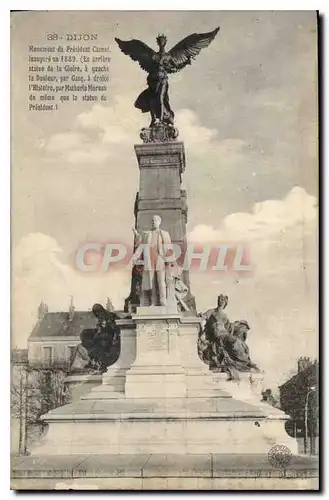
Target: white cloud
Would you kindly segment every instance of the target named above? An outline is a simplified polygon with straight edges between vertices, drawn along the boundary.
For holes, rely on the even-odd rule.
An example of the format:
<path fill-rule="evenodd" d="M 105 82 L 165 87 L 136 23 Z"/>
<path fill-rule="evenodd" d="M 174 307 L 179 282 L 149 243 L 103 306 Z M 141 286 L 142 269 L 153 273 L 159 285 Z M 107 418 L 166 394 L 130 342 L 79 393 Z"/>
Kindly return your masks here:
<path fill-rule="evenodd" d="M 289 228 L 300 225 L 304 225 L 304 231 L 307 231 L 308 225 L 316 220 L 316 197 L 309 195 L 303 188 L 295 186 L 283 200 L 268 200 L 255 204 L 251 213 L 237 213 L 227 216 L 223 221 L 219 228 L 216 229 L 211 226 L 203 225 L 196 226 L 188 235 L 189 240 L 197 242 L 230 240 L 231 241 L 248 241 L 253 242 L 257 240 L 261 240 L 267 243 L 267 239 L 285 231 Z"/>
<path fill-rule="evenodd" d="M 13 252 L 13 344 L 24 348 L 28 337 L 37 319 L 37 309 L 41 300 L 47 302 L 50 311 L 64 311 L 68 309 L 69 299 L 73 295 L 76 309 L 89 311 L 95 302 L 105 303 L 106 297 L 110 297 L 116 307 L 122 310 L 125 297 L 129 295 L 130 277 L 129 271 L 110 271 L 106 273 L 96 273 L 84 274 L 76 270 L 71 266 L 61 262 L 62 250 L 54 239 L 42 233 L 33 233 L 21 239 Z"/>
<path fill-rule="evenodd" d="M 101 143 L 110 144 L 132 144 L 137 141 L 139 131 L 145 124 L 140 112 L 132 106 L 133 98 L 131 95 L 115 96 L 113 106 L 106 106 L 98 104 L 94 105 L 90 111 L 78 115 L 76 121 L 77 127 L 85 131 L 92 130 L 99 130 L 100 134 L 99 139 Z"/>
<path fill-rule="evenodd" d="M 283 381 L 290 370 L 294 369 L 299 356 L 317 357 L 317 299 L 318 291 L 317 280 L 316 199 L 308 194 L 301 187 L 294 187 L 283 200 L 268 200 L 254 205 L 251 213 L 231 214 L 224 219 L 218 228 L 206 225 L 197 225 L 189 235 L 189 240 L 195 242 L 225 242 L 229 243 L 242 242 L 248 244 L 253 271 L 243 275 L 236 273 L 207 274 L 195 273 L 191 274 L 192 289 L 196 296 L 199 309 L 204 310 L 214 306 L 217 294 L 226 292 L 229 297 L 228 315 L 232 319 L 247 318 L 251 328 L 249 343 L 252 357 L 265 372 L 266 383 L 270 386 Z"/>
<path fill-rule="evenodd" d="M 142 114 L 131 105 L 135 98 L 131 95 L 115 96 L 113 106 L 95 104 L 90 111 L 77 115 L 73 129 L 63 133 L 54 134 L 45 144 L 46 152 L 56 155 L 64 155 L 69 163 L 92 162 L 101 163 L 114 156 L 126 157 L 131 149 L 131 145 L 139 141 L 138 135 L 141 128 L 148 125 L 149 116 Z M 216 170 L 219 161 L 231 164 L 241 159 L 243 155 L 244 140 L 235 138 L 219 139 L 217 130 L 204 126 L 193 111 L 188 109 L 182 109 L 176 111 L 176 124 L 180 133 L 180 138 L 184 141 L 190 157 L 196 156 L 196 162 L 202 156 L 203 162 L 209 160 Z"/>
<path fill-rule="evenodd" d="M 195 112 L 189 109 L 181 109 L 176 112 L 175 122 L 180 134 L 179 138 L 183 140 L 188 154 L 188 165 L 189 171 L 200 174 L 202 171 L 204 177 L 206 175 L 208 186 L 212 179 L 216 179 L 219 173 L 223 173 L 229 167 L 241 161 L 244 157 L 245 142 L 239 138 L 229 138 L 221 139 L 217 129 L 209 128 L 203 125 Z"/>
<path fill-rule="evenodd" d="M 103 147 L 98 147 L 94 146 L 89 146 L 84 149 L 74 149 L 67 154 L 67 160 L 71 163 L 77 164 L 86 163 L 101 163 L 105 162 L 110 155 L 109 151 Z"/>
<path fill-rule="evenodd" d="M 119 155 L 126 156 L 128 150 L 127 145 L 131 146 L 138 138 L 138 132 L 143 125 L 141 117 L 138 111 L 131 106 L 132 96 L 127 96 L 123 97 L 115 97 L 113 106 L 107 106 L 99 104 L 95 104 L 90 111 L 81 113 L 76 117 L 73 130 L 52 135 L 45 143 L 45 147 L 47 152 L 56 156 L 61 155 L 65 155 L 66 160 L 70 163 L 103 163 L 110 157 Z M 118 150 L 118 146 L 123 149 Z"/>
<path fill-rule="evenodd" d="M 49 140 L 46 144 L 47 150 L 53 152 L 61 152 L 70 150 L 80 146 L 85 141 L 85 137 L 81 134 L 74 132 L 67 132 L 63 133 L 57 133 L 51 136 Z"/>
<path fill-rule="evenodd" d="M 202 146 L 206 143 L 210 144 L 217 139 L 218 133 L 217 129 L 212 129 L 202 126 L 199 121 L 195 112 L 189 109 L 183 109 L 177 111 L 176 116 L 176 120 L 177 126 L 181 132 L 184 136 L 184 142 L 188 141 L 196 147 L 201 144 Z"/>

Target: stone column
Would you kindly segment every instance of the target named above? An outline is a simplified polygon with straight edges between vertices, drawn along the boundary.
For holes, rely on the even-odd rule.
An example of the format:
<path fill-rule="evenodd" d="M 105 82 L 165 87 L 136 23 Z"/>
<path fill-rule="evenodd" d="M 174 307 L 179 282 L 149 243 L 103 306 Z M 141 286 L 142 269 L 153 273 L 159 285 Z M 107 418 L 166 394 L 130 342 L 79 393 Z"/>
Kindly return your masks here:
<path fill-rule="evenodd" d="M 162 220 L 161 228 L 169 232 L 172 242 L 178 244 L 184 249 L 186 244 L 187 203 L 186 192 L 181 189 L 182 175 L 185 169 L 185 151 L 183 142 L 170 141 L 172 142 L 156 142 L 134 145 L 140 171 L 139 190 L 136 197 L 135 206 L 135 225 L 138 232 L 150 229 L 152 216 L 156 214 L 160 216 Z M 126 304 L 127 310 L 135 311 L 138 304 L 136 302 L 138 294 L 136 292 L 137 280 L 133 275 L 131 285 L 131 292 Z M 186 300 L 191 311 L 195 311 L 195 298 L 189 293 Z M 184 270 L 181 278 L 190 290 L 189 274 L 188 270 Z"/>

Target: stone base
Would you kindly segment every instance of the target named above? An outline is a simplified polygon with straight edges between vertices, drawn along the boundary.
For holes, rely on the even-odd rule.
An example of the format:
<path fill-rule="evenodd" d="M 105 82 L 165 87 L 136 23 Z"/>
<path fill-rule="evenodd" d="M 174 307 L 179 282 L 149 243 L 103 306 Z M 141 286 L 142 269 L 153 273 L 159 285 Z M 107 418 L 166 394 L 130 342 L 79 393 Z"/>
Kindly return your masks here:
<path fill-rule="evenodd" d="M 258 404 L 262 400 L 263 380 L 264 376 L 262 373 L 242 372 L 239 373 L 239 380 L 228 380 L 228 373 L 218 373 L 212 372 L 212 378 L 215 385 L 219 388 L 228 392 L 233 397 L 240 400 Z"/>
<path fill-rule="evenodd" d="M 140 398 L 171 398 L 184 397 L 186 394 L 186 375 L 180 365 L 170 365 L 169 366 L 163 367 L 134 366 L 127 374 L 126 379 L 126 386 L 125 395 L 127 399 Z"/>
<path fill-rule="evenodd" d="M 12 460 L 12 470 L 11 489 L 18 490 L 121 490 L 260 490 L 319 490 L 319 466 L 317 457 L 301 456 L 293 456 L 286 469 L 275 468 L 269 462 L 267 454 L 263 455 L 233 454 L 219 455 L 209 454 L 180 456 L 174 455 L 112 455 L 68 456 L 18 457 Z"/>
<path fill-rule="evenodd" d="M 222 393 L 221 397 L 211 398 L 185 398 L 129 399 L 125 398 L 93 400 L 85 399 L 53 410 L 46 415 L 49 428 L 40 445 L 33 450 L 33 455 L 44 455 L 73 454 L 77 455 L 94 454 L 164 454 L 168 453 L 181 455 L 211 453 L 225 454 L 230 453 L 267 453 L 273 445 L 278 444 L 288 446 L 292 453 L 297 454 L 297 442 L 288 436 L 284 428 L 285 418 L 268 419 L 262 409 L 236 400 Z"/>
<path fill-rule="evenodd" d="M 297 441 L 289 437 L 284 427 L 287 416 L 278 410 L 276 415 L 269 413 L 257 399 L 245 401 L 238 397 L 232 397 L 231 393 L 236 387 L 224 380 L 221 373 L 216 375 L 218 383 L 214 383 L 214 376 L 201 361 L 197 353 L 197 341 L 200 318 L 183 316 L 157 307 L 138 308 L 131 319 L 121 320 L 121 353 L 118 360 L 103 376 L 102 384 L 72 403 L 55 409 L 42 417 L 49 428 L 41 443 L 31 453 L 36 456 L 67 454 L 72 455 L 114 454 L 118 455 L 167 454 L 188 455 L 214 453 L 267 454 L 272 446 L 278 444 L 287 446 L 293 454 L 297 453 Z M 247 386 L 249 382 L 241 379 L 241 383 Z M 253 388 L 260 386 L 254 383 Z"/>
<path fill-rule="evenodd" d="M 266 402 L 261 401 L 262 397 L 263 383 L 264 374 L 258 373 L 244 372 L 239 374 L 239 381 L 228 380 L 227 373 L 213 373 L 213 380 L 216 387 L 228 393 L 231 397 L 247 403 L 255 405 L 263 411 L 266 416 L 272 419 L 285 419 L 287 420 L 291 417 L 285 415 L 283 411 Z"/>
<path fill-rule="evenodd" d="M 142 128 L 140 133 L 140 137 L 144 143 L 164 143 L 177 140 L 179 134 L 178 129 L 171 125 L 163 123 L 158 123 L 146 128 Z"/>
<path fill-rule="evenodd" d="M 96 374 L 73 374 L 66 377 L 65 382 L 66 386 L 69 388 L 71 399 L 74 401 L 76 401 L 90 393 L 94 388 L 99 387 L 102 383 L 102 375 Z"/>

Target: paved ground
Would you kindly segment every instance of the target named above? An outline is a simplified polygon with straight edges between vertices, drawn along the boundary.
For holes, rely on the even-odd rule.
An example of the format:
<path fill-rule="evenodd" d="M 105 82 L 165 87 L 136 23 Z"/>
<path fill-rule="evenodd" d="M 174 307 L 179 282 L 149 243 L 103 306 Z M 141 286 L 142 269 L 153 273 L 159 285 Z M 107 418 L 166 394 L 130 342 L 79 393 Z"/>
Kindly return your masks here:
<path fill-rule="evenodd" d="M 301 456 L 292 456 L 289 463 L 285 469 L 271 464 L 267 455 L 237 455 L 231 454 L 227 455 L 209 454 L 207 455 L 101 455 L 79 456 L 80 455 L 41 457 L 18 457 L 12 459 L 12 477 L 17 479 L 30 478 L 116 478 L 120 477 L 141 478 L 195 477 L 214 478 L 244 478 L 263 478 L 313 478 L 318 476 L 318 461 L 317 457 Z"/>

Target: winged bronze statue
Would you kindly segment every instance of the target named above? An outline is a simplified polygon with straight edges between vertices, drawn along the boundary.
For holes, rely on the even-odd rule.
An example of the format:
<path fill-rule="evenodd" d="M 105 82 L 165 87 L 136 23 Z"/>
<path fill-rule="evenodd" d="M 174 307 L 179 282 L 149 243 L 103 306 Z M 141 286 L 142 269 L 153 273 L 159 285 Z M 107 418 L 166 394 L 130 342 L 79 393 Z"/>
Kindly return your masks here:
<path fill-rule="evenodd" d="M 168 90 L 169 90 L 168 79 L 168 74 L 178 72 L 186 66 L 191 64 L 191 62 L 200 52 L 204 48 L 208 46 L 218 33 L 220 28 L 218 27 L 212 32 L 201 34 L 192 34 L 183 39 L 167 52 L 165 50 L 167 39 L 164 34 L 159 34 L 156 40 L 159 48 L 158 53 L 141 41 L 135 39 L 128 41 L 123 41 L 116 37 L 115 40 L 123 53 L 130 56 L 132 60 L 137 61 L 142 69 L 148 73 L 147 80 L 148 88 L 141 93 L 135 102 L 135 107 L 139 109 L 144 113 L 150 112 L 151 116 L 151 122 L 150 127 L 160 124 L 164 124 L 170 126 L 174 126 L 174 113 L 170 106 Z"/>

